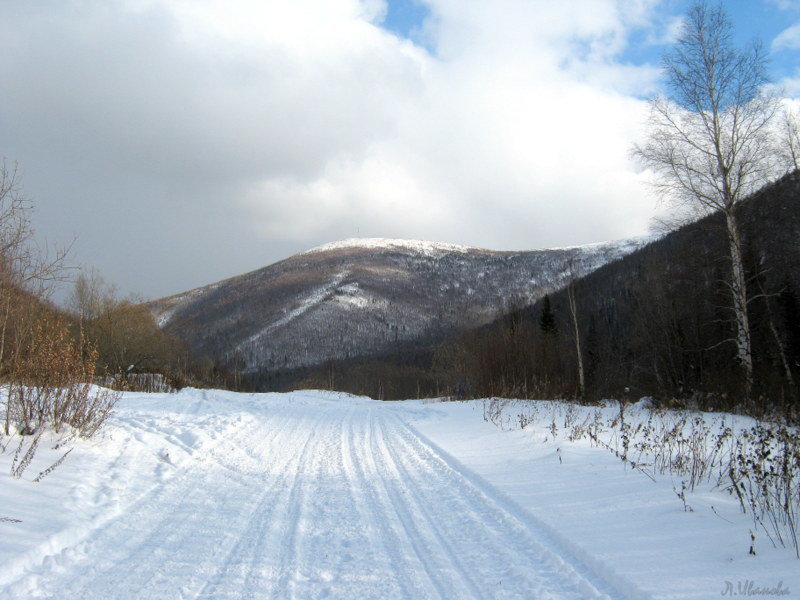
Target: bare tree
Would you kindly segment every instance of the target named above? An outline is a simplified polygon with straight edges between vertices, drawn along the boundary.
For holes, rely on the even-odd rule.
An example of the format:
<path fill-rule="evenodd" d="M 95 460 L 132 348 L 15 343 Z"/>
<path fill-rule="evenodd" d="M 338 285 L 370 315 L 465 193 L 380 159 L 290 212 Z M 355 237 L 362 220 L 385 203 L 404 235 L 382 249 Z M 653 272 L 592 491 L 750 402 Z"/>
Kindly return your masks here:
<path fill-rule="evenodd" d="M 124 380 L 129 372 L 137 372 L 144 367 L 162 371 L 170 366 L 177 354 L 174 341 L 160 330 L 148 308 L 133 297 L 121 299 L 116 286 L 110 283 L 94 268 L 80 274 L 75 283 L 69 305 L 72 312 L 79 320 L 82 332 L 97 350 L 98 367 L 106 374 L 118 376 Z"/>
<path fill-rule="evenodd" d="M 778 154 L 783 164 L 782 166 L 788 171 L 792 171 L 800 169 L 800 113 L 792 110 L 787 107 L 783 111 L 778 140 Z"/>
<path fill-rule="evenodd" d="M 35 243 L 31 222 L 32 202 L 22 192 L 17 169 L 3 161 L 0 165 L 0 374 L 3 386 L 7 389 L 3 433 L 10 436 L 13 424 L 20 435 L 36 434 L 42 425 L 50 425 L 56 430 L 68 423 L 82 436 L 89 437 L 104 423 L 117 397 L 112 394 L 94 392 L 90 384 L 93 375 L 95 358 L 93 349 L 84 347 L 84 339 L 74 337 L 55 309 L 45 301 L 50 283 L 67 278 L 64 263 L 69 248 L 51 252 Z M 35 451 L 36 440 L 27 447 L 28 462 Z M 16 470 L 18 476 L 27 464 L 23 461 L 22 466 Z"/>
<path fill-rule="evenodd" d="M 574 259 L 572 257 L 568 263 L 568 272 L 569 282 L 566 289 L 571 320 L 572 327 L 571 332 L 575 346 L 576 359 L 577 363 L 578 386 L 578 390 L 577 394 L 579 398 L 584 396 L 585 390 L 585 376 L 581 338 L 578 319 L 578 313 L 575 289 L 578 278 L 577 271 Z"/>
<path fill-rule="evenodd" d="M 771 123 L 779 107 L 777 95 L 767 90 L 766 56 L 758 42 L 741 49 L 734 46 L 732 25 L 721 5 L 710 6 L 705 2 L 696 2 L 689 10 L 674 48 L 664 56 L 663 63 L 669 95 L 651 100 L 650 129 L 647 142 L 634 147 L 633 154 L 654 172 L 653 186 L 662 196 L 676 204 L 692 205 L 706 212 L 718 212 L 724 216 L 730 266 L 729 288 L 735 333 L 733 338 L 744 379 L 746 396 L 750 395 L 753 383 L 753 365 L 750 327 L 747 310 L 748 296 L 741 238 L 736 206 L 774 175 L 775 163 L 771 137 Z"/>
<path fill-rule="evenodd" d="M 91 268 L 87 270 L 82 270 L 75 281 L 72 293 L 69 300 L 69 308 L 78 318 L 82 325 L 94 321 L 104 314 L 119 307 L 122 301 L 118 297 L 118 291 L 115 285 L 106 281 L 97 269 Z"/>
<path fill-rule="evenodd" d="M 51 253 L 35 244 L 31 222 L 32 204 L 22 191 L 16 164 L 10 167 L 4 159 L 0 167 L 0 374 L 5 368 L 5 363 L 8 358 L 8 347 L 11 325 L 16 322 L 19 326 L 20 319 L 14 313 L 29 305 L 31 299 L 41 297 L 49 283 L 64 279 L 64 262 L 69 249 L 61 249 Z"/>

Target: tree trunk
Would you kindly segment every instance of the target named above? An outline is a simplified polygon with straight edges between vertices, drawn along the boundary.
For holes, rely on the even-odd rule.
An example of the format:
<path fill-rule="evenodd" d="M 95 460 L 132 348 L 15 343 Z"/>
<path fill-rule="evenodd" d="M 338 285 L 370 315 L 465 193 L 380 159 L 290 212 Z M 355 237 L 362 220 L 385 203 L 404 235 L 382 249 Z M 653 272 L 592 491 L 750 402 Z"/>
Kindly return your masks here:
<path fill-rule="evenodd" d="M 731 279 L 730 288 L 732 296 L 734 316 L 736 324 L 736 336 L 737 358 L 741 366 L 744 379 L 744 385 L 745 399 L 750 400 L 753 386 L 753 364 L 751 344 L 751 333 L 747 310 L 747 298 L 746 279 L 741 242 L 737 221 L 732 206 L 725 214 L 731 264 Z"/>
<path fill-rule="evenodd" d="M 583 397 L 585 390 L 585 379 L 581 345 L 581 340 L 579 330 L 577 314 L 577 308 L 574 289 L 574 283 L 571 283 L 567 290 L 568 300 L 573 326 L 573 333 L 575 344 L 578 374 L 578 397 Z"/>

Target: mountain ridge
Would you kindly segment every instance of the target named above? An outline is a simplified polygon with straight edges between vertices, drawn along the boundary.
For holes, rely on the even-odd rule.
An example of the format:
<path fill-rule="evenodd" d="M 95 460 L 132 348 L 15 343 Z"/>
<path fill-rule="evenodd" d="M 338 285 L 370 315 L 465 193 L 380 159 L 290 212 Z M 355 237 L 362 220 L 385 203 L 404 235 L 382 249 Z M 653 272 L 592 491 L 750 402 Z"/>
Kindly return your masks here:
<path fill-rule="evenodd" d="M 321 245 L 259 269 L 147 303 L 162 328 L 185 340 L 194 352 L 248 373 L 294 368 L 387 351 L 400 342 L 436 342 L 456 330 L 489 322 L 513 303 L 527 304 L 560 287 L 572 277 L 580 277 L 647 244 L 650 238 L 636 238 L 575 247 L 521 251 L 499 251 L 439 242 L 382 238 L 352 238 Z"/>

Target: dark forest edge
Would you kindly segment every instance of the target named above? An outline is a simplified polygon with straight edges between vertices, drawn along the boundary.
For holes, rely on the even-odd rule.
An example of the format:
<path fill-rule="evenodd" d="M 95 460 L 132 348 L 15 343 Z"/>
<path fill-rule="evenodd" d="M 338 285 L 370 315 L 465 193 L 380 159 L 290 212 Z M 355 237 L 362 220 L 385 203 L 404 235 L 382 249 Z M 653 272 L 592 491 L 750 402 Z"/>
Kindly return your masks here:
<path fill-rule="evenodd" d="M 459 333 L 438 344 L 404 349 L 394 355 L 329 363 L 312 369 L 254 374 L 245 377 L 243 383 L 255 389 L 286 389 L 298 385 L 351 392 L 382 399 L 446 396 L 454 398 L 490 397 L 599 399 L 650 396 L 661 402 L 707 409 L 742 411 L 753 414 L 779 410 L 797 413 L 800 370 L 800 253 L 797 242 L 800 222 L 797 200 L 800 193 L 800 174 L 793 172 L 761 190 L 738 207 L 750 295 L 748 313 L 752 323 L 755 387 L 749 398 L 744 397 L 732 339 L 734 324 L 727 315 L 724 252 L 725 239 L 720 215 L 712 215 L 678 229 L 659 240 L 572 283 L 585 371 L 585 389 L 580 394 L 569 289 L 562 289 L 529 306 L 519 307 L 487 326 Z"/>

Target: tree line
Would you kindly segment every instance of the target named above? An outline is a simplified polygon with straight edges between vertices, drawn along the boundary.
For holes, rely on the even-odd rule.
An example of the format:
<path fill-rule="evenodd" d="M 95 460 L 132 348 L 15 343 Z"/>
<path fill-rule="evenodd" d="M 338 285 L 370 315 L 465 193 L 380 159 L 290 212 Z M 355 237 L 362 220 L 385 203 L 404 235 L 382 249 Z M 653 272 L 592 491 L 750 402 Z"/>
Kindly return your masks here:
<path fill-rule="evenodd" d="M 800 187 L 800 176 L 795 172 L 741 205 L 737 213 L 741 225 L 745 275 L 751 286 L 746 309 L 751 328 L 752 384 L 748 386 L 738 357 L 737 323 L 730 318 L 724 220 L 717 214 L 680 229 L 625 258 L 612 263 L 529 306 L 520 308 L 487 327 L 467 333 L 440 349 L 453 385 L 468 379 L 474 396 L 614 398 L 653 396 L 663 399 L 690 399 L 699 407 L 723 409 L 742 407 L 757 410 L 777 407 L 797 409 L 800 371 L 800 253 L 796 241 L 800 218 L 796 205 Z"/>
<path fill-rule="evenodd" d="M 730 314 L 729 264 L 726 256 L 725 220 L 717 213 L 684 226 L 628 256 L 609 264 L 530 305 L 513 306 L 504 316 L 481 328 L 452 333 L 448 339 L 431 347 L 407 344 L 388 355 L 339 361 L 297 371 L 263 373 L 251 383 L 258 389 L 287 389 L 298 386 L 336 389 L 383 399 L 446 396 L 454 398 L 491 397 L 600 399 L 651 396 L 666 402 L 690 402 L 697 407 L 754 412 L 777 409 L 797 411 L 800 376 L 800 248 L 797 243 L 800 219 L 796 201 L 800 195 L 800 173 L 795 172 L 764 188 L 737 207 L 748 292 L 747 311 L 751 330 L 752 386 L 747 389 L 735 342 L 737 324 Z"/>

